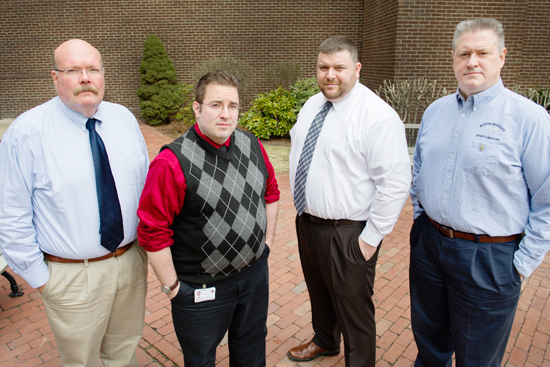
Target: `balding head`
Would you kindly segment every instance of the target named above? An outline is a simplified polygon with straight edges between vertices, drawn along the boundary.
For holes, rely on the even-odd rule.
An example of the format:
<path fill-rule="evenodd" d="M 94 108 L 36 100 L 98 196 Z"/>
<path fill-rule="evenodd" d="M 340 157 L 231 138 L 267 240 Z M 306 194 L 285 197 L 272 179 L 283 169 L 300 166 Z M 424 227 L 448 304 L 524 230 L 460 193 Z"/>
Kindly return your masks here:
<path fill-rule="evenodd" d="M 71 39 L 58 46 L 54 52 L 52 58 L 54 69 L 51 73 L 58 94 L 63 103 L 72 110 L 82 113 L 85 117 L 92 117 L 96 111 L 104 96 L 104 79 L 102 61 L 99 51 L 87 42 L 79 39 Z"/>
<path fill-rule="evenodd" d="M 76 52 L 80 50 L 91 52 L 95 52 L 101 61 L 101 56 L 98 50 L 86 41 L 79 39 L 72 39 L 64 42 L 56 48 L 52 54 L 52 61 L 53 69 L 59 69 L 58 65 L 59 61 L 57 60 L 63 59 L 67 53 Z"/>

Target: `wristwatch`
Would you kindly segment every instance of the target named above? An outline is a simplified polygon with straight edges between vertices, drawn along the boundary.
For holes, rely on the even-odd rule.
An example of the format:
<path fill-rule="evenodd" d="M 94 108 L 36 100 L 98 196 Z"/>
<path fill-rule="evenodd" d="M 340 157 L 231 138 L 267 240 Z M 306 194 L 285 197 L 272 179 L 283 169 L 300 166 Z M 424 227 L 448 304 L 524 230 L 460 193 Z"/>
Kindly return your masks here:
<path fill-rule="evenodd" d="M 168 295 L 178 286 L 179 282 L 179 281 L 177 278 L 173 285 L 169 286 L 165 285 L 161 285 L 161 291 L 166 294 Z"/>

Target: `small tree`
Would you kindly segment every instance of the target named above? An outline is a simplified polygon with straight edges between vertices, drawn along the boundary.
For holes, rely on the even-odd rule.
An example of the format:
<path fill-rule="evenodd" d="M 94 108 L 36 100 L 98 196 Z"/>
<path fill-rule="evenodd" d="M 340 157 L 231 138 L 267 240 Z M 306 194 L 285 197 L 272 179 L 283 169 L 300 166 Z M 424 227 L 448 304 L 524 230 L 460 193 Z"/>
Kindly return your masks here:
<path fill-rule="evenodd" d="M 156 35 L 150 34 L 145 41 L 142 61 L 139 71 L 141 76 L 142 86 L 137 90 L 137 94 L 140 100 L 140 106 L 143 118 L 147 121 L 149 125 L 156 125 L 162 123 L 169 123 L 172 116 L 178 112 L 183 100 L 183 86 L 177 82 L 177 75 L 171 59 L 168 57 L 162 42 Z"/>
<path fill-rule="evenodd" d="M 224 58 L 216 58 L 208 60 L 197 67 L 194 72 L 194 77 L 197 83 L 202 76 L 212 71 L 219 70 L 224 70 L 233 74 L 239 82 L 239 88 L 238 90 L 241 101 L 246 101 L 248 97 L 247 96 L 248 83 L 252 75 L 252 70 L 250 66 L 244 62 L 230 57 L 226 57 Z"/>
<path fill-rule="evenodd" d="M 285 89 L 289 89 L 293 84 L 295 84 L 299 77 L 301 72 L 301 65 L 295 62 L 283 61 L 269 66 L 266 72 L 266 78 L 268 86 L 272 89 L 276 89 L 280 87 Z"/>

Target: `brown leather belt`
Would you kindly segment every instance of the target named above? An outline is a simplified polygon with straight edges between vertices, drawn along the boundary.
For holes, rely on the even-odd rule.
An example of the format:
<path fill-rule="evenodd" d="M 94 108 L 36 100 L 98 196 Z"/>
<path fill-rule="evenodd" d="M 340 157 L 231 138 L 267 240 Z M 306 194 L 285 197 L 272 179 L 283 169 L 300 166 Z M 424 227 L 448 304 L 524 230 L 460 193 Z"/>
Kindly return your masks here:
<path fill-rule="evenodd" d="M 129 250 L 136 241 L 136 239 L 128 244 L 115 250 L 115 253 L 110 253 L 100 257 L 89 259 L 87 259 L 88 262 L 93 262 L 100 261 L 111 258 L 120 256 Z M 51 262 L 66 263 L 84 263 L 87 260 L 76 259 L 68 259 L 60 257 L 43 252 L 45 259 Z"/>
<path fill-rule="evenodd" d="M 457 238 L 467 240 L 475 242 L 492 243 L 499 243 L 510 242 L 518 239 L 522 237 L 524 233 L 506 236 L 496 236 L 478 235 L 457 231 L 436 222 L 429 217 L 428 216 L 429 221 L 433 224 L 440 233 L 447 237 L 452 238 L 450 239 Z"/>
<path fill-rule="evenodd" d="M 340 226 L 361 225 L 365 225 L 366 221 L 356 221 L 343 219 L 337 220 L 332 220 L 319 218 L 307 213 L 305 213 L 309 218 L 311 222 L 321 225 L 325 226 L 329 226 L 333 227 Z"/>

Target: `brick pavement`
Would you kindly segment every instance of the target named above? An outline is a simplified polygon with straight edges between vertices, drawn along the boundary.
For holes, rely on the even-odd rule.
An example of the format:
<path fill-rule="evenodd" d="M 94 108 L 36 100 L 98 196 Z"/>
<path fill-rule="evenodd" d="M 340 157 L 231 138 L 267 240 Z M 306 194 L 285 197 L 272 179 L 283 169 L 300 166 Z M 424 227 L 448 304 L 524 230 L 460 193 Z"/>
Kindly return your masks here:
<path fill-rule="evenodd" d="M 338 356 L 319 358 L 313 361 L 297 364 L 289 360 L 286 355 L 288 349 L 310 339 L 312 335 L 310 305 L 308 296 L 300 266 L 294 223 L 295 212 L 290 194 L 288 174 L 279 174 L 278 178 L 281 191 L 280 211 L 275 240 L 269 260 L 270 272 L 270 297 L 267 345 L 267 367 L 287 367 L 344 366 L 343 353 Z M 374 299 L 376 307 L 378 367 L 393 366 L 412 366 L 416 351 L 410 325 L 410 306 L 408 292 L 408 261 L 409 257 L 408 234 L 412 220 L 412 206 L 408 201 L 393 232 L 387 236 L 382 247 L 377 268 Z M 55 342 L 48 324 L 40 295 L 20 278 L 15 276 L 25 293 L 23 297 L 12 299 L 8 297 L 9 285 L 6 279 L 0 276 L 0 365 L 4 367 L 19 366 L 60 366 L 60 361 Z M 503 366 L 518 367 L 550 366 L 550 351 L 549 347 L 550 325 L 550 261 L 550 254 L 532 276 L 525 281 Z M 146 315 L 144 333 L 138 349 L 138 356 L 141 366 L 183 366 L 183 358 L 171 323 L 170 306 L 166 296 L 159 291 L 159 282 L 150 267 Z M 141 125 L 152 159 L 163 144 L 171 140 L 148 126 Z M 217 350 L 218 366 L 229 366 L 227 345 L 224 340 Z"/>

